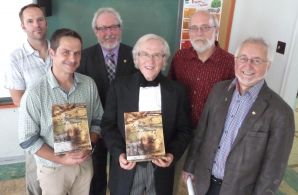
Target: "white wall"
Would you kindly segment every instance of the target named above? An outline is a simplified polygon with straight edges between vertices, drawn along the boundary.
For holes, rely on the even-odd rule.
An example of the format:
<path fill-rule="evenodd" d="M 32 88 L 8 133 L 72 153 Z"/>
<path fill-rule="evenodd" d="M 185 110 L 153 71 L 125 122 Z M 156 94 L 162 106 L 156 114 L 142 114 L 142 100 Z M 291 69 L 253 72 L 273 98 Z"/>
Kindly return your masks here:
<path fill-rule="evenodd" d="M 0 109 L 0 125 L 1 123 L 0 132 L 0 141 L 1 145 L 0 150 L 0 164 L 4 164 L 14 162 L 16 162 L 24 159 L 24 152 L 20 147 L 18 143 L 18 133 L 17 129 L 18 115 L 18 109 L 6 108 L 8 109 Z"/>
<path fill-rule="evenodd" d="M 233 54 L 235 51 L 237 46 L 246 38 L 250 36 L 260 36 L 266 39 L 272 46 L 275 52 L 276 49 L 277 41 L 281 41 L 286 43 L 286 49 L 284 55 L 277 53 L 274 54 L 274 59 L 266 80 L 269 86 L 276 92 L 282 96 L 285 101 L 294 108 L 296 95 L 298 87 L 298 58 L 295 54 L 298 50 L 298 21 L 297 23 L 298 15 L 298 0 L 285 0 L 281 1 L 275 0 L 251 0 L 247 1 L 241 0 L 237 0 L 235 7 L 230 41 L 229 50 Z"/>

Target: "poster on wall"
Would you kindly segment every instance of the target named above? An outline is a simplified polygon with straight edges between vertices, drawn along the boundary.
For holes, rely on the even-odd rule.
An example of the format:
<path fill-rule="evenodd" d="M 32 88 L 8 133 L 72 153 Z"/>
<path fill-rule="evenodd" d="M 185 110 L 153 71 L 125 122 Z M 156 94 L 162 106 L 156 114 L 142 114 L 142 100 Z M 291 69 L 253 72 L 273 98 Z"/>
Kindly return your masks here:
<path fill-rule="evenodd" d="M 208 10 L 210 13 L 215 15 L 218 19 L 219 22 L 220 20 L 220 16 L 221 16 L 223 1 L 225 0 L 184 0 L 183 5 L 182 25 L 181 26 L 180 46 L 180 48 L 187 48 L 191 46 L 191 44 L 189 40 L 189 32 L 188 32 L 190 21 L 190 16 L 192 16 L 196 11 L 201 10 Z"/>

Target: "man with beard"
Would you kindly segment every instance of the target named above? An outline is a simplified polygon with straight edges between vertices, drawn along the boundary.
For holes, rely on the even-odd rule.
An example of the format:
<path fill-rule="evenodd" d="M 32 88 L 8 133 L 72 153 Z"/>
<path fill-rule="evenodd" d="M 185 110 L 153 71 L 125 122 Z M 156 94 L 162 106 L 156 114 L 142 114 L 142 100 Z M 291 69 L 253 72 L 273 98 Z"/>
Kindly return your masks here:
<path fill-rule="evenodd" d="M 196 128 L 199 119 L 208 95 L 213 85 L 219 81 L 226 80 L 234 78 L 234 60 L 233 55 L 214 45 L 219 30 L 217 18 L 206 11 L 197 11 L 190 19 L 189 34 L 192 47 L 177 51 L 172 61 L 169 73 L 169 77 L 180 82 L 186 86 L 188 96 L 190 100 L 192 121 L 192 127 Z"/>
<path fill-rule="evenodd" d="M 98 43 L 82 51 L 81 64 L 77 71 L 93 78 L 96 84 L 103 107 L 105 109 L 106 96 L 108 88 L 115 77 L 127 75 L 136 72 L 132 57 L 132 48 L 121 43 L 122 28 L 123 28 L 122 20 L 119 13 L 114 8 L 99 8 L 95 13 L 92 22 L 92 28 L 98 41 Z M 106 191 L 107 175 L 106 171 L 107 159 L 107 151 L 100 135 L 93 154 L 93 158 L 94 174 L 91 185 L 90 194 L 105 195 Z"/>
<path fill-rule="evenodd" d="M 186 86 L 187 92 L 191 106 L 191 110 L 192 128 L 196 128 L 204 105 L 211 89 L 214 84 L 220 81 L 234 78 L 234 60 L 233 55 L 216 46 L 215 41 L 219 30 L 217 18 L 209 13 L 210 12 L 200 10 L 193 15 L 190 19 L 189 31 L 189 35 L 192 47 L 179 50 L 173 58 L 169 74 L 169 78 L 179 81 Z M 185 158 L 185 154 L 181 159 L 177 166 L 175 176 L 176 177 L 175 182 L 178 182 Z M 176 184 L 174 192 L 176 193 L 181 185 Z"/>
<path fill-rule="evenodd" d="M 19 15 L 21 22 L 21 27 L 27 35 L 27 40 L 18 48 L 11 53 L 5 75 L 5 88 L 9 89 L 10 94 L 14 104 L 19 107 L 22 96 L 27 88 L 36 82 L 37 80 L 49 70 L 52 64 L 48 51 L 49 47 L 49 41 L 46 40 L 47 24 L 46 18 L 44 13 L 40 6 L 36 4 L 28 4 L 21 8 Z M 26 190 L 28 195 L 36 195 L 41 194 L 41 189 L 40 189 L 36 174 L 36 164 L 33 155 L 26 153 Z"/>
<path fill-rule="evenodd" d="M 183 179 L 185 180 L 189 177 L 194 180 L 196 194 L 209 195 L 257 195 L 276 194 L 285 170 L 292 145 L 295 131 L 293 110 L 274 92 L 268 87 L 264 79 L 272 61 L 272 53 L 267 43 L 261 38 L 248 38 L 240 45 L 235 54 L 235 72 L 236 78 L 232 80 L 219 82 L 213 88 L 205 105 L 195 136 L 188 153 L 184 167 Z"/>

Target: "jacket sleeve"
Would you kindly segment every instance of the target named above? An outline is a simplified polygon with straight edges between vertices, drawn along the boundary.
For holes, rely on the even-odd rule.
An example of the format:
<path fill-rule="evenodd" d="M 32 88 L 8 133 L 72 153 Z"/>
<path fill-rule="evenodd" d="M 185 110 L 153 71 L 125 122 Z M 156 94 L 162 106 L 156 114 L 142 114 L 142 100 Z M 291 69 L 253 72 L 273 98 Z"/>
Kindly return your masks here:
<path fill-rule="evenodd" d="M 206 130 L 208 127 L 208 120 L 209 120 L 208 116 L 211 108 L 210 103 L 217 100 L 212 100 L 214 96 L 216 99 L 216 96 L 211 94 L 215 93 L 213 92 L 215 91 L 214 88 L 213 88 L 208 97 L 207 102 L 206 102 L 201 116 L 199 121 L 198 126 L 194 131 L 194 137 L 191 143 L 186 159 L 183 170 L 190 173 L 194 173 L 195 165 L 198 153 L 199 153 L 200 146 L 205 136 Z"/>
<path fill-rule="evenodd" d="M 117 95 L 115 85 L 113 82 L 109 89 L 106 100 L 106 104 L 104 112 L 101 123 L 102 135 L 108 149 L 108 150 L 112 156 L 116 159 L 118 159 L 121 153 L 126 153 L 125 147 L 125 143 L 124 139 L 119 130 L 117 120 Z"/>
<path fill-rule="evenodd" d="M 290 107 L 287 106 L 283 107 L 278 107 L 275 113 L 270 126 L 270 135 L 267 146 L 261 169 L 257 179 L 253 195 L 258 195 L 275 194 L 282 180 L 285 170 L 287 166 L 287 163 L 292 146 L 295 131 L 294 118 L 293 112 Z"/>
<path fill-rule="evenodd" d="M 179 94 L 177 110 L 177 118 L 175 122 L 175 135 L 176 135 L 173 140 L 172 139 L 166 151 L 174 155 L 174 161 L 176 161 L 180 159 L 188 145 L 192 137 L 192 132 L 190 118 L 190 111 L 188 99 L 184 87 L 181 87 L 181 90 L 179 90 Z"/>

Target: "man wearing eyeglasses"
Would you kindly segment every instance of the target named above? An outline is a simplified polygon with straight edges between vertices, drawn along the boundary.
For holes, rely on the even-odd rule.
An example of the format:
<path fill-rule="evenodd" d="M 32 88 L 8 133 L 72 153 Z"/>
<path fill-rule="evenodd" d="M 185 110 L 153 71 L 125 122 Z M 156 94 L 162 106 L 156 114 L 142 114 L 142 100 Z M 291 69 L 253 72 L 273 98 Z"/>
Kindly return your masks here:
<path fill-rule="evenodd" d="M 123 27 L 122 20 L 119 13 L 114 8 L 99 8 L 95 13 L 92 22 L 92 28 L 98 41 L 98 43 L 90 47 L 83 50 L 80 67 L 78 68 L 78 72 L 92 77 L 95 81 L 103 107 L 105 108 L 106 97 L 107 91 L 114 78 L 119 76 L 128 75 L 136 71 L 132 57 L 132 49 L 131 47 L 121 43 L 122 29 Z M 93 195 L 105 195 L 106 191 L 107 175 L 106 171 L 107 161 L 107 151 L 102 139 L 99 139 L 95 148 L 93 156 L 94 174 L 91 185 L 90 194 Z"/>
<path fill-rule="evenodd" d="M 188 153 L 184 167 L 183 179 L 192 178 L 195 185 L 195 190 L 197 194 L 210 195 L 257 195 L 276 194 L 285 170 L 293 141 L 295 127 L 294 122 L 293 110 L 286 104 L 284 100 L 268 87 L 264 79 L 272 61 L 272 57 L 271 50 L 266 42 L 260 38 L 248 38 L 240 45 L 235 54 L 235 72 L 236 78 L 233 80 L 220 82 L 214 86 L 205 105 L 195 136 Z"/>
<path fill-rule="evenodd" d="M 176 82 L 168 79 L 161 74 L 161 70 L 165 68 L 170 52 L 168 44 L 162 37 L 152 34 L 148 34 L 141 37 L 136 43 L 133 49 L 133 56 L 135 64 L 139 71 L 133 75 L 117 78 L 110 88 L 107 97 L 106 107 L 101 124 L 103 137 L 111 156 L 109 187 L 111 195 L 140 195 L 144 194 L 151 195 L 172 195 L 175 163 L 179 160 L 190 140 L 192 135 L 189 113 L 189 106 L 184 87 Z M 126 146 L 124 120 L 124 112 L 140 112 L 143 111 L 161 111 L 162 119 L 165 149 L 165 156 L 144 162 L 138 162 L 128 161 L 126 157 Z"/>
<path fill-rule="evenodd" d="M 215 16 L 206 11 L 198 11 L 190 18 L 189 29 L 189 36 L 192 47 L 179 50 L 173 58 L 169 73 L 169 78 L 179 81 L 187 87 L 187 94 L 189 98 L 191 106 L 191 110 L 192 128 L 196 128 L 209 93 L 213 85 L 218 82 L 224 80 L 228 80 L 234 78 L 234 59 L 232 55 L 215 45 L 215 41 L 217 37 L 219 29 L 218 28 L 218 21 Z M 183 157 L 180 162 L 176 171 L 175 182 L 179 181 L 181 171 L 185 157 Z M 179 188 L 181 185 L 176 184 L 174 188 Z M 174 191 L 179 191 L 178 189 Z"/>

